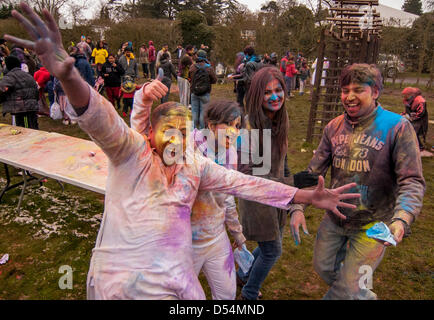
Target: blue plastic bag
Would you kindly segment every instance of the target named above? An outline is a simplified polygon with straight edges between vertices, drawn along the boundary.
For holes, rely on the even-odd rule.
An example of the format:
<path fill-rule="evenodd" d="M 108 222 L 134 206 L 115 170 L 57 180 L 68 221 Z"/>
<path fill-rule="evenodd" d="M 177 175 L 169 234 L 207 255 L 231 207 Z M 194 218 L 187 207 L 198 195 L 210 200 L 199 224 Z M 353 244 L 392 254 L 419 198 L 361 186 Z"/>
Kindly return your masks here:
<path fill-rule="evenodd" d="M 372 238 L 388 242 L 394 246 L 396 246 L 396 242 L 387 225 L 382 222 L 379 222 L 366 231 L 366 235 L 370 238 Z"/>
<path fill-rule="evenodd" d="M 244 273 L 248 273 L 251 267 L 254 260 L 254 256 L 251 253 L 246 247 L 244 243 L 241 250 L 240 251 L 237 247 L 234 251 L 234 258 L 237 263 Z"/>

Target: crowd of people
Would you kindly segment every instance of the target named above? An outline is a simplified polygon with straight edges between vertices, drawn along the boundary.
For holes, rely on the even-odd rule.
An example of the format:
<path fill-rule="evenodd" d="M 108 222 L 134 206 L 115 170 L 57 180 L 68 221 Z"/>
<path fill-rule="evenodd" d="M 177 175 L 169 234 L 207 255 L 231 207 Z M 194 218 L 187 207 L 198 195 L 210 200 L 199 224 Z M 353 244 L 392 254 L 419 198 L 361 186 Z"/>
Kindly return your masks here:
<path fill-rule="evenodd" d="M 426 117 L 426 104 L 419 91 L 407 90 L 403 93 L 409 119 L 383 109 L 377 101 L 383 89 L 381 74 L 374 65 L 354 64 L 346 67 L 340 76 L 341 98 L 345 113 L 327 124 L 318 148 L 305 170 L 292 176 L 288 167 L 288 138 L 290 131 L 286 105 L 295 87 L 302 94 L 311 72 L 301 52 L 295 58 L 289 51 L 279 62 L 276 53 L 259 57 L 251 45 L 237 55 L 236 73 L 231 76 L 236 85 L 237 101 L 211 99 L 210 91 L 217 78 L 204 45 L 198 51 L 191 45 L 177 47 L 172 56 L 166 44 L 157 54 L 152 43 L 141 46 L 138 56 L 145 79 L 152 78 L 142 86 L 135 85 L 138 69 L 131 42 L 123 43 L 116 57 L 101 40 L 94 49 L 85 38 L 66 52 L 56 35 L 58 31 L 48 10 L 43 12 L 48 24 L 44 23 L 26 4 L 20 6 L 35 27 L 24 24 L 33 41 L 29 42 L 9 36 L 4 36 L 27 49 L 38 49 L 38 58 L 45 71 L 37 79 L 54 78 L 54 97 L 63 97 L 64 121 L 76 122 L 106 154 L 111 163 L 106 191 L 105 209 L 88 273 L 87 294 L 89 299 L 204 299 L 205 295 L 197 277 L 202 269 L 211 288 L 212 299 L 235 299 L 237 282 L 241 287 L 240 299 L 255 300 L 262 297 L 260 289 L 268 274 L 281 255 L 283 231 L 288 216 L 294 241 L 300 243 L 299 227 L 307 234 L 304 212 L 308 204 L 326 210 L 315 244 L 313 261 L 314 269 L 330 287 L 324 299 L 375 299 L 377 295 L 369 288 L 360 286 L 360 266 L 368 266 L 375 272 L 390 242 L 368 238 L 365 231 L 381 221 L 387 223 L 395 241 L 399 244 L 410 232 L 410 227 L 420 213 L 425 189 L 418 140 L 411 122 Z M 5 61 L 7 71 L 0 83 L 0 92 L 7 97 L 2 111 L 15 114 L 18 126 L 24 124 L 17 109 L 17 97 L 28 99 L 35 116 L 42 88 L 22 67 L 22 61 L 10 52 Z M 225 225 L 235 240 L 234 247 L 242 250 L 246 240 L 257 242 L 249 270 L 236 270 L 232 248 Z M 131 129 L 115 111 L 122 96 L 124 101 L 124 117 L 131 109 Z M 86 75 L 93 70 L 92 80 L 103 78 L 108 100 L 94 89 L 95 84 Z M 177 79 L 180 102 L 168 101 L 172 78 Z M 331 189 L 324 189 L 324 175 L 331 169 Z M 259 164 L 254 157 L 260 154 L 271 161 Z M 426 133 L 425 125 L 421 124 L 418 134 Z M 162 103 L 151 111 L 154 100 Z M 210 139 L 221 134 L 225 139 Z M 15 99 L 7 96 L 13 89 Z M 194 129 L 187 126 L 192 119 Z M 23 17 L 14 11 L 14 18 Z M 233 197 L 238 198 L 238 208 Z"/>

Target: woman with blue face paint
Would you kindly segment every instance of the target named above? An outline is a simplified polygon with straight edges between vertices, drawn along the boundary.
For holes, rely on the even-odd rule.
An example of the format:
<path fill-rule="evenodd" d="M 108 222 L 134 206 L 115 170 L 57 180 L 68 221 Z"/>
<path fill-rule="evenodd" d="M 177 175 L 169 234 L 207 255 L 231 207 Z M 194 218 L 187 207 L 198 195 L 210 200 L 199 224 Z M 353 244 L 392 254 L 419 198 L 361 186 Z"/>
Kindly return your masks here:
<path fill-rule="evenodd" d="M 288 146 L 288 137 L 289 121 L 285 106 L 286 88 L 282 73 L 275 67 L 263 67 L 253 76 L 250 89 L 246 97 L 247 129 L 259 129 L 259 143 L 256 144 L 260 154 L 267 157 L 262 139 L 264 130 L 271 130 L 271 160 L 268 174 L 261 177 L 282 182 L 289 182 L 289 171 L 285 165 Z M 254 300 L 261 296 L 259 291 L 263 282 L 271 269 L 281 255 L 283 231 L 288 211 L 239 199 L 239 209 L 243 232 L 247 240 L 258 241 L 258 246 L 253 252 L 255 259 L 251 268 L 247 275 L 240 268 L 237 273 L 239 284 L 243 284 L 241 299 Z M 303 207 L 295 204 L 289 211 L 292 220 L 303 216 Z M 250 160 L 249 164 L 238 164 L 238 170 L 246 174 L 252 175 L 255 166 Z M 243 158 L 242 152 L 249 152 L 249 160 L 255 148 L 251 141 L 249 151 L 239 148 L 238 160 Z M 296 245 L 300 242 L 299 234 L 293 234 Z M 303 229 L 307 234 L 307 230 L 304 225 Z"/>

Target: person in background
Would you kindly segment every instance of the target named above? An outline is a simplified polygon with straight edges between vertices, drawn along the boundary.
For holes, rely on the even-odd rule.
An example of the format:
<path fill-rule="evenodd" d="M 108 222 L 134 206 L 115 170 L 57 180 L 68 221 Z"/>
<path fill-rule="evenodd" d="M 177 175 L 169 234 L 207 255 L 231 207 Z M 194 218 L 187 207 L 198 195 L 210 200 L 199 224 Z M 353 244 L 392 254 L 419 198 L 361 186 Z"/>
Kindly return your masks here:
<path fill-rule="evenodd" d="M 142 44 L 139 49 L 139 62 L 141 65 L 142 66 L 143 78 L 146 80 L 150 78 L 149 73 L 149 50 L 146 46 L 146 44 Z"/>
<path fill-rule="evenodd" d="M 46 86 L 50 79 L 50 74 L 46 68 L 44 67 L 40 67 L 38 71 L 35 72 L 34 77 L 35 81 L 37 82 L 39 94 L 39 109 L 38 114 L 48 116 L 50 116 L 50 110 L 48 105 L 47 105 L 45 93 L 46 89 Z"/>
<path fill-rule="evenodd" d="M 75 58 L 75 62 L 74 66 L 77 68 L 81 75 L 89 85 L 94 86 L 95 82 L 95 79 L 93 70 L 86 57 L 83 53 L 79 47 L 72 47 L 70 50 L 70 55 Z"/>
<path fill-rule="evenodd" d="M 172 52 L 173 56 L 172 62 L 175 67 L 178 68 L 182 57 L 186 54 L 186 50 L 183 48 L 182 44 L 178 44 L 176 49 Z"/>
<path fill-rule="evenodd" d="M 124 70 L 122 66 L 117 62 L 114 54 L 109 54 L 108 58 L 106 62 L 102 67 L 102 73 L 104 81 L 104 86 L 106 91 L 107 97 L 114 107 L 120 108 L 120 95 L 121 79 L 124 74 Z"/>
<path fill-rule="evenodd" d="M 416 133 L 421 154 L 421 156 L 426 157 L 430 157 L 434 155 L 430 152 L 425 150 L 426 137 L 428 129 L 428 113 L 425 99 L 422 95 L 422 91 L 418 88 L 410 87 L 406 87 L 401 94 L 403 98 L 403 102 L 405 107 L 405 111 L 400 114 L 408 119 L 411 123 Z"/>
<path fill-rule="evenodd" d="M 138 75 L 138 65 L 136 60 L 132 52 L 132 48 L 130 47 L 126 47 L 124 52 L 126 52 L 119 59 L 119 63 L 122 67 L 124 71 L 124 76 L 129 76 L 134 82 Z"/>
<path fill-rule="evenodd" d="M 160 67 L 163 71 L 164 75 L 163 79 L 161 81 L 168 89 L 167 94 L 161 99 L 161 103 L 164 103 L 168 101 L 170 92 L 170 89 L 172 81 L 172 76 L 176 79 L 177 75 L 175 69 L 175 68 L 169 59 L 169 55 L 168 52 L 166 52 L 162 54 L 160 62 Z"/>
<path fill-rule="evenodd" d="M 296 68 L 295 67 L 294 58 L 291 54 L 288 58 L 288 61 L 286 65 L 285 80 L 286 87 L 288 92 L 288 97 L 294 97 L 294 96 L 291 92 L 291 90 L 293 86 L 293 81 L 295 80 L 295 76 L 298 72 Z"/>
<path fill-rule="evenodd" d="M 158 51 L 156 59 L 156 68 L 157 70 L 160 66 L 161 57 L 163 53 L 168 53 L 169 59 L 171 62 L 171 55 L 168 49 L 168 45 L 166 44 L 165 43 L 160 51 Z"/>
<path fill-rule="evenodd" d="M 153 41 L 149 41 L 149 49 L 148 47 L 149 55 L 149 66 L 151 77 L 151 79 L 155 79 L 155 75 L 156 59 L 156 50 L 153 44 Z"/>
<path fill-rule="evenodd" d="M 135 92 L 141 88 L 142 86 L 138 86 L 130 76 L 126 75 L 127 76 L 123 77 L 123 81 L 121 85 L 120 94 L 119 98 L 123 98 L 123 111 L 122 113 L 123 117 L 127 117 L 130 113 L 133 107 L 134 99 Z"/>
<path fill-rule="evenodd" d="M 21 63 L 19 59 L 11 54 L 5 58 L 5 63 L 8 70 L 7 74 L 0 80 L 0 101 L 2 105 L 2 113 L 11 113 L 15 120 L 15 124 L 18 126 L 34 129 L 39 129 L 37 113 L 39 109 L 38 101 L 39 95 L 37 83 L 31 75 L 21 69 Z"/>
<path fill-rule="evenodd" d="M 194 127 L 202 130 L 205 126 L 204 121 L 204 113 L 205 105 L 209 102 L 212 85 L 216 83 L 217 79 L 213 69 L 207 59 L 207 55 L 205 51 L 199 49 L 197 56 L 196 63 L 192 65 L 189 71 L 189 77 L 191 85 L 191 108 L 193 119 Z"/>
<path fill-rule="evenodd" d="M 306 61 L 303 61 L 299 70 L 299 95 L 304 95 L 304 90 L 306 86 L 306 83 L 308 83 L 310 76 L 310 70 Z"/>
<path fill-rule="evenodd" d="M 108 53 L 106 49 L 104 48 L 104 44 L 102 40 L 100 40 L 95 48 L 94 48 L 91 56 L 94 58 L 94 64 L 98 64 L 103 65 L 106 61 L 107 56 L 108 58 Z"/>
<path fill-rule="evenodd" d="M 82 34 L 80 42 L 76 45 L 79 50 L 83 53 L 88 61 L 89 61 L 93 50 L 86 41 L 86 37 L 83 35 Z"/>
<path fill-rule="evenodd" d="M 189 69 L 193 63 L 194 47 L 191 45 L 187 45 L 185 49 L 185 53 L 180 60 L 178 68 L 178 72 L 177 79 L 179 91 L 180 103 L 185 106 L 189 106 L 190 102 L 190 94 Z"/>

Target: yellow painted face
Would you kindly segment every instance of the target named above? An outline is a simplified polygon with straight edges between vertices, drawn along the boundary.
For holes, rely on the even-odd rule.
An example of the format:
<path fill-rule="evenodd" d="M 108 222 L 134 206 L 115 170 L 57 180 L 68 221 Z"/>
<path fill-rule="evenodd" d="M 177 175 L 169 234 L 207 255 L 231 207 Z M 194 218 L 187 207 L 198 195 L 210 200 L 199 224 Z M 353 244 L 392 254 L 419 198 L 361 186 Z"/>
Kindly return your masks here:
<path fill-rule="evenodd" d="M 238 117 L 228 124 L 224 123 L 222 123 L 215 125 L 211 125 L 210 128 L 213 132 L 215 136 L 216 140 L 220 136 L 218 135 L 220 130 L 224 131 L 223 136 L 226 138 L 222 141 L 218 140 L 218 145 L 227 149 L 236 142 L 238 136 L 240 132 L 241 122 L 241 118 L 239 115 Z"/>
<path fill-rule="evenodd" d="M 157 154 L 161 157 L 166 166 L 170 166 L 182 160 L 186 147 L 187 123 L 188 117 L 180 115 L 176 115 L 170 116 L 161 117 L 157 124 L 150 135 L 152 145 L 156 150 Z"/>

